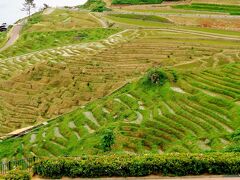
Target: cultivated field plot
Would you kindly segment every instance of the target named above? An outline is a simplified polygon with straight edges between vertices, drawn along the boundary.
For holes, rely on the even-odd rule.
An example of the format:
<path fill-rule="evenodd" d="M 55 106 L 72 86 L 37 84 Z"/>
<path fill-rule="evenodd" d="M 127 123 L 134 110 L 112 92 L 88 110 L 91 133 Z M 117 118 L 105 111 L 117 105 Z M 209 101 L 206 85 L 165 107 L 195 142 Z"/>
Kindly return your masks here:
<path fill-rule="evenodd" d="M 138 30 L 126 30 L 101 41 L 56 48 L 2 60 L 0 66 L 0 122 L 1 126 L 0 133 L 2 136 L 14 130 L 24 127 L 34 125 L 67 112 L 73 109 L 97 98 L 102 97 L 124 84 L 128 81 L 139 77 L 146 72 L 146 70 L 154 66 L 184 68 L 200 70 L 209 67 L 216 67 L 223 64 L 236 62 L 240 60 L 239 50 L 240 48 L 239 41 L 235 40 L 229 40 L 222 38 L 215 38 L 211 35 L 193 35 L 181 32 L 167 32 L 167 30 Z"/>
<path fill-rule="evenodd" d="M 56 9 L 50 14 L 41 14 L 39 13 L 31 17 L 30 20 L 25 28 L 25 30 L 29 32 L 50 31 L 59 31 L 74 30 L 84 28 L 94 28 L 101 27 L 101 25 L 98 20 L 93 17 L 87 12 L 74 11 L 70 10 L 62 9 Z"/>
<path fill-rule="evenodd" d="M 0 157 L 4 157 L 54 156 L 91 154 L 102 153 L 100 142 L 102 135 L 107 129 L 111 129 L 115 135 L 115 143 L 112 148 L 112 152 L 117 153 L 139 153 L 188 152 L 200 152 L 212 150 L 222 150 L 230 145 L 232 140 L 229 135 L 239 127 L 240 91 L 240 63 L 232 63 L 219 68 L 208 68 L 199 72 L 192 71 L 183 73 L 177 72 L 179 77 L 176 83 L 169 82 L 161 87 L 143 85 L 143 79 L 136 83 L 131 83 L 109 96 L 91 103 L 68 114 L 64 115 L 21 137 L 16 138 L 3 141 L 0 145 Z"/>
<path fill-rule="evenodd" d="M 0 53 L 0 57 L 1 59 L 5 59 L 9 57 L 12 57 L 21 55 L 46 49 L 57 47 L 77 44 L 86 42 L 90 42 L 99 40 L 104 39 L 113 34 L 115 34 L 122 30 L 120 29 L 114 29 L 92 28 L 86 28 L 88 29 L 75 30 L 61 31 L 39 32 L 23 32 L 21 36 L 15 44 L 9 48 L 1 52 Z"/>
<path fill-rule="evenodd" d="M 186 9 L 200 11 L 208 11 L 228 13 L 231 15 L 240 15 L 240 6 L 232 5 L 222 5 L 216 4 L 200 3 L 193 3 L 189 5 L 179 5 L 173 6 L 173 8 Z"/>

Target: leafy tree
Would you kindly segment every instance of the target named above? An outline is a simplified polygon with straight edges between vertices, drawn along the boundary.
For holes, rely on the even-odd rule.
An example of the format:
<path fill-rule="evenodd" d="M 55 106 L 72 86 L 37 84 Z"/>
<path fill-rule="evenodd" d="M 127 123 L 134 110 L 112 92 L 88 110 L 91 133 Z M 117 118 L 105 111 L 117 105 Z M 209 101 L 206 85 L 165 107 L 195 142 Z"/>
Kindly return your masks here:
<path fill-rule="evenodd" d="M 150 84 L 156 84 L 161 86 L 165 84 L 168 80 L 168 76 L 167 76 L 166 72 L 162 71 L 164 70 L 158 69 L 154 69 L 150 71 L 147 76 L 148 81 L 152 83 Z"/>
<path fill-rule="evenodd" d="M 27 12 L 29 17 L 30 17 L 31 13 L 31 11 L 34 7 L 35 9 L 36 4 L 35 6 L 34 0 L 25 0 L 23 4 L 23 6 L 22 11 L 26 11 Z"/>
<path fill-rule="evenodd" d="M 81 7 L 91 10 L 93 12 L 102 12 L 108 10 L 106 7 L 106 3 L 104 1 L 100 0 L 89 0 Z"/>

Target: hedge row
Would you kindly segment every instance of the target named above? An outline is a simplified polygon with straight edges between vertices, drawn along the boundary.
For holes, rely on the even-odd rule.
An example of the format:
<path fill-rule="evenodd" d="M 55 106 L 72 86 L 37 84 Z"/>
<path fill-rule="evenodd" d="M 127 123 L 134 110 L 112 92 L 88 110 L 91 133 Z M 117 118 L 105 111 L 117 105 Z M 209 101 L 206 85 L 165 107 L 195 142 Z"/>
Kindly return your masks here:
<path fill-rule="evenodd" d="M 44 160 L 35 164 L 33 170 L 34 174 L 44 177 L 54 178 L 69 177 L 101 177 L 122 176 L 120 177 L 135 176 L 144 176 L 152 174 L 163 175 L 176 175 L 180 176 L 189 175 L 198 175 L 206 173 L 211 174 L 228 174 L 235 175 L 240 173 L 240 153 L 220 153 L 198 154 L 175 154 L 151 155 L 120 155 L 98 156 L 92 156 L 77 158 L 68 158 L 50 159 Z"/>
<path fill-rule="evenodd" d="M 5 175 L 1 177 L 0 178 L 6 180 L 30 180 L 31 178 L 30 173 L 28 171 L 18 170 L 13 170 L 11 171 L 10 171 Z"/>

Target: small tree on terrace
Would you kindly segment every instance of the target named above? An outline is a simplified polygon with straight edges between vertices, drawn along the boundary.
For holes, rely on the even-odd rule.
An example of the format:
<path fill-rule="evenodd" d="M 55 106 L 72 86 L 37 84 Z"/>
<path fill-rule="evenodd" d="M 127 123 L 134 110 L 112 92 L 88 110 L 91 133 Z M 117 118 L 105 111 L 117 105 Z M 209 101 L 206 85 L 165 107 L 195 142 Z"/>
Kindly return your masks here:
<path fill-rule="evenodd" d="M 34 0 L 25 0 L 23 4 L 23 6 L 22 11 L 26 11 L 28 13 L 28 17 L 30 17 L 31 13 L 31 11 L 34 7 L 35 9 L 36 4 L 35 6 Z"/>

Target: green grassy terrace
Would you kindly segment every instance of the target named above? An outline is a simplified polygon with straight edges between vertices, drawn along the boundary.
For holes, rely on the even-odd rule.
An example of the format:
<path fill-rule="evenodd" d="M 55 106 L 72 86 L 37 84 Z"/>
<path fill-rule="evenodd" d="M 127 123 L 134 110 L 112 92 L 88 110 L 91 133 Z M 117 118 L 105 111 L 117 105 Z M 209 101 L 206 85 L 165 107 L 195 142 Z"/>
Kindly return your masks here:
<path fill-rule="evenodd" d="M 162 23 L 170 23 L 172 22 L 167 19 L 162 17 L 161 17 L 153 15 L 147 15 L 131 14 L 111 14 L 108 16 L 122 18 L 133 19 L 145 21 L 157 22 Z"/>
<path fill-rule="evenodd" d="M 61 31 L 39 32 L 27 32 L 23 33 L 18 41 L 12 46 L 0 54 L 0 57 L 4 58 L 9 57 L 20 55 L 32 52 L 51 48 L 82 43 L 94 41 L 96 41 L 107 38 L 107 37 L 120 31 L 120 29 L 108 29 L 94 28 L 90 28 L 92 29 L 87 29 L 68 31 Z"/>
<path fill-rule="evenodd" d="M 11 138 L 0 143 L 0 158 L 13 157 L 21 158 L 32 156 L 44 157 L 67 156 L 78 156 L 86 154 L 91 155 L 110 153 L 122 154 L 129 153 L 149 153 L 192 152 L 225 151 L 238 151 L 238 133 L 240 113 L 240 105 L 239 107 L 240 96 L 239 71 L 240 67 L 240 63 L 233 63 L 216 69 L 211 68 L 198 72 L 193 71 L 185 72 L 177 71 L 170 69 L 164 69 L 164 75 L 165 79 L 162 86 L 148 83 L 149 74 L 137 82 L 128 84 L 111 95 L 95 101 L 72 112 L 55 119 L 35 130 L 21 137 Z M 106 137 L 111 139 L 110 146 L 106 140 Z"/>
<path fill-rule="evenodd" d="M 240 15 L 240 6 L 234 5 L 225 5 L 211 4 L 197 3 L 193 3 L 190 5 L 179 5 L 171 6 L 174 8 L 190 10 L 203 11 L 204 11 L 221 12 L 230 14 L 231 15 Z"/>

